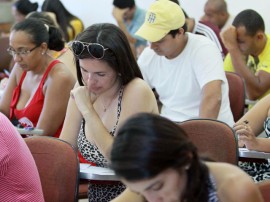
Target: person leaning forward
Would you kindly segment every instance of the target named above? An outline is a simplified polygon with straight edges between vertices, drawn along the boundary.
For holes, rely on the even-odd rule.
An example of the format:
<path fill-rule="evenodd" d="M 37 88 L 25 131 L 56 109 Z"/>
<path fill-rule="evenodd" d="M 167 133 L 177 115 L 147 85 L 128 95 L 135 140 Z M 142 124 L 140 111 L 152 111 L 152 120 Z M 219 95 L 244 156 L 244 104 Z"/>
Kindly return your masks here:
<path fill-rule="evenodd" d="M 140 28 L 136 33 L 150 42 L 150 46 L 144 50 L 138 60 L 144 79 L 157 93 L 162 104 L 161 115 L 178 122 L 197 117 L 217 119 L 226 123 L 232 126 L 234 121 L 230 107 L 228 92 L 228 84 L 223 67 L 223 63 L 221 55 L 215 44 L 209 39 L 205 37 L 186 32 L 185 18 L 182 9 L 176 3 L 166 0 L 159 0 L 152 4 L 147 12 L 144 24 Z"/>

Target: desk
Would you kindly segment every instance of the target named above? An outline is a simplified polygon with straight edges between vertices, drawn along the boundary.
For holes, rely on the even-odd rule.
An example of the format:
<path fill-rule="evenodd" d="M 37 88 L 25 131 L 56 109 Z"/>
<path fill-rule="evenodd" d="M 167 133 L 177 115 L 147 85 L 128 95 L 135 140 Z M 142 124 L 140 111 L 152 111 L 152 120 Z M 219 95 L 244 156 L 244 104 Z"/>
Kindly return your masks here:
<path fill-rule="evenodd" d="M 115 174 L 111 169 L 107 168 L 92 166 L 88 164 L 82 163 L 80 163 L 80 178 L 82 179 L 95 180 L 112 181 L 119 181 L 119 177 L 118 179 Z"/>
<path fill-rule="evenodd" d="M 15 127 L 20 134 L 23 135 L 42 135 L 44 131 L 40 129 L 27 130 L 27 129 Z"/>
<path fill-rule="evenodd" d="M 247 158 L 262 159 L 266 159 L 270 160 L 270 153 L 262 152 L 251 150 L 249 150 L 245 148 L 239 148 L 239 157 L 243 158 Z"/>

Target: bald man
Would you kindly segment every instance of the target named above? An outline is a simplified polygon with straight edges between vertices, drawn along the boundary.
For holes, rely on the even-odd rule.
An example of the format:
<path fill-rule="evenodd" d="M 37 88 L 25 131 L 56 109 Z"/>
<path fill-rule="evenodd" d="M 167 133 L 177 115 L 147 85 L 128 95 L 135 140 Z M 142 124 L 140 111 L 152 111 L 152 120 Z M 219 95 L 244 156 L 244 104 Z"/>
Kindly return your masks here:
<path fill-rule="evenodd" d="M 204 7 L 204 15 L 201 19 L 202 21 L 206 21 L 211 23 L 219 27 L 219 28 L 222 32 L 224 30 L 231 25 L 234 18 L 234 17 L 229 14 L 226 1 L 222 0 L 207 0 Z"/>

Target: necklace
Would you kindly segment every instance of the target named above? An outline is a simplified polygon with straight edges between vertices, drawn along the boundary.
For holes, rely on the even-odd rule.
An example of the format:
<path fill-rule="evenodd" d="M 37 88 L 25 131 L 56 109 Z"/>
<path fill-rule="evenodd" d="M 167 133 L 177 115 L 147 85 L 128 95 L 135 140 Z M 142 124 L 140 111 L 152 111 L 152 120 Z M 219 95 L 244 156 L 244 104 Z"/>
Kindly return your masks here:
<path fill-rule="evenodd" d="M 120 88 L 116 91 L 116 93 L 115 94 L 110 101 L 107 106 L 103 104 L 102 103 L 103 107 L 103 112 L 105 113 L 110 107 L 113 102 L 118 96 Z"/>
<path fill-rule="evenodd" d="M 108 110 L 116 96 L 114 96 L 111 100 L 107 106 L 106 107 L 103 103 L 103 112 L 105 113 L 107 110 L 107 108 Z"/>

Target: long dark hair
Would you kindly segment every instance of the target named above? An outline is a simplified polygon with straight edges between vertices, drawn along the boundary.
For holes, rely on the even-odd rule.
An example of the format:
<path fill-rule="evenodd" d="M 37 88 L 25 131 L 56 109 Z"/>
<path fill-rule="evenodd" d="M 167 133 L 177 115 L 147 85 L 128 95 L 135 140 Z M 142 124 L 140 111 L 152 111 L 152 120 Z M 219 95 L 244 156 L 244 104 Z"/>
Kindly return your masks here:
<path fill-rule="evenodd" d="M 109 49 L 105 51 L 104 57 L 100 60 L 105 62 L 118 73 L 121 79 L 122 84 L 125 85 L 133 79 L 137 77 L 139 78 L 143 78 L 141 72 L 132 52 L 127 38 L 120 28 L 113 24 L 107 23 L 102 23 L 98 24 L 94 24 L 76 36 L 75 41 L 79 41 L 89 43 L 98 43 Z M 79 59 L 90 58 L 94 59 L 89 53 L 86 49 L 85 49 L 80 56 L 75 56 L 76 60 L 76 64 L 77 74 L 78 81 L 81 86 L 84 85 L 81 72 L 80 70 Z"/>
<path fill-rule="evenodd" d="M 119 176 L 130 182 L 152 178 L 169 168 L 172 168 L 180 172 L 187 166 L 190 166 L 187 170 L 187 183 L 181 201 L 192 202 L 208 202 L 209 172 L 207 167 L 200 159 L 197 153 L 197 149 L 188 138 L 184 130 L 178 125 L 167 119 L 157 115 L 146 113 L 139 113 L 126 121 L 120 128 L 113 144 L 110 157 L 111 163 L 111 167 L 115 172 Z"/>
<path fill-rule="evenodd" d="M 70 28 L 72 30 L 73 34 L 74 37 L 75 35 L 75 31 L 73 27 L 70 23 L 72 20 L 79 19 L 77 16 L 75 16 L 68 11 L 60 0 L 45 0 L 43 4 L 41 10 L 43 11 L 55 13 L 57 21 L 62 30 L 64 34 L 64 37 L 66 41 L 70 41 L 68 32 L 68 28 Z"/>
<path fill-rule="evenodd" d="M 38 4 L 37 2 L 33 3 L 31 1 L 27 0 L 18 0 L 14 2 L 13 5 L 21 14 L 25 15 L 29 14 L 29 13 L 37 10 L 38 8 Z"/>

